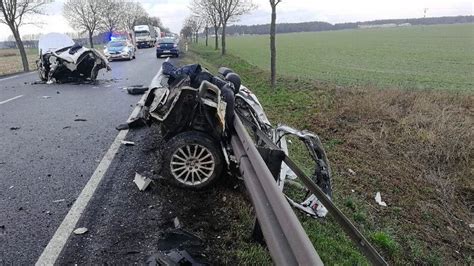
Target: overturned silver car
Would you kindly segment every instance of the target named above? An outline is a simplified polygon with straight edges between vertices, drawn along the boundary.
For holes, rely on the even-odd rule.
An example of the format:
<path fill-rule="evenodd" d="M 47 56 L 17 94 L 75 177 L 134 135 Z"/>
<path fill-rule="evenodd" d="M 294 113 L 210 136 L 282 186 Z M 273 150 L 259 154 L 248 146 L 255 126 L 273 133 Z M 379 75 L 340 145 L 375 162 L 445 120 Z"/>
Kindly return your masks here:
<path fill-rule="evenodd" d="M 108 60 L 96 50 L 87 48 L 77 44 L 67 35 L 58 33 L 50 33 L 41 37 L 39 41 L 39 58 L 36 62 L 39 76 L 41 80 L 48 83 L 74 81 L 83 81 L 87 80 L 92 81 L 96 80 L 99 70 L 104 69 L 111 70 Z"/>

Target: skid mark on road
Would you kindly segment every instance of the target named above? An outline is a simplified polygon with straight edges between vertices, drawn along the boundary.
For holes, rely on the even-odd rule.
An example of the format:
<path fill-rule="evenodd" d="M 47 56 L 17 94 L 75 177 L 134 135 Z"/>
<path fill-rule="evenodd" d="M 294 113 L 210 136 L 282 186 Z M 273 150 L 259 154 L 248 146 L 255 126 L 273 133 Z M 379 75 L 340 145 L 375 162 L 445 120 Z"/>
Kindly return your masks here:
<path fill-rule="evenodd" d="M 22 97 L 25 95 L 19 95 L 17 96 L 16 96 L 12 98 L 8 99 L 4 101 L 1 101 L 0 104 L 1 105 L 17 99 Z"/>

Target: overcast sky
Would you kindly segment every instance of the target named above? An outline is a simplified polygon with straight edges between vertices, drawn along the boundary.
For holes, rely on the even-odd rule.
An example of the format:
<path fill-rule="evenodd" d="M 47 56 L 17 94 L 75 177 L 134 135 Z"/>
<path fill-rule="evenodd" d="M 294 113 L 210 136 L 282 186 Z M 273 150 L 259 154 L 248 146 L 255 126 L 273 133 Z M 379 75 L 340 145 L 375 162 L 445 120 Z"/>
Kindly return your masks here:
<path fill-rule="evenodd" d="M 474 1 L 462 0 L 344 0 L 284 0 L 277 8 L 277 22 L 325 21 L 332 23 L 363 21 L 377 19 L 404 18 L 417 18 L 423 16 L 423 9 L 428 8 L 427 17 L 462 15 L 473 15 Z M 190 0 L 139 0 L 151 16 L 157 16 L 161 18 L 164 24 L 174 32 L 180 32 L 184 19 L 190 12 L 188 7 Z M 42 27 L 28 25 L 21 28 L 21 34 L 44 32 L 73 32 L 61 14 L 64 0 L 56 0 L 56 2 L 45 6 L 48 15 L 37 19 L 43 22 Z M 270 22 L 270 10 L 268 0 L 252 0 L 258 5 L 257 9 L 250 14 L 243 16 L 237 24 L 264 24 Z M 11 33 L 6 25 L 0 24 L 0 40 L 4 40 Z"/>

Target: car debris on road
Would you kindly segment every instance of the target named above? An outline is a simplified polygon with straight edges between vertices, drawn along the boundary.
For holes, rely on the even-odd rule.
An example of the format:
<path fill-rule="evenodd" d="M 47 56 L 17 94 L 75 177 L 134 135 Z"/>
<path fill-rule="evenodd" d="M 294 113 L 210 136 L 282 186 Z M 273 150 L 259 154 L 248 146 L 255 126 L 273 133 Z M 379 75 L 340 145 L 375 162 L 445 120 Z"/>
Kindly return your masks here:
<path fill-rule="evenodd" d="M 287 197 L 290 204 L 297 209 L 315 218 L 327 216 L 327 210 L 318 199 L 305 188 L 301 191 L 302 197 L 297 200 L 290 200 L 294 195 L 288 194 L 284 187 L 296 179 L 296 175 L 283 161 L 284 156 L 288 155 L 288 136 L 296 138 L 305 146 L 311 157 L 314 168 L 311 178 L 329 198 L 332 198 L 331 171 L 327 157 L 319 137 L 315 134 L 305 130 L 298 130 L 285 125 L 273 126 L 268 119 L 256 95 L 241 83 L 239 75 L 229 68 L 221 67 L 218 71 L 220 75 L 214 75 L 197 64 L 176 67 L 165 61 L 162 67 L 149 86 L 139 117 L 136 121 L 147 125 L 158 123 L 166 147 L 163 151 L 163 175 L 176 185 L 196 190 L 211 186 L 221 175 L 223 171 L 235 173 L 239 163 L 236 159 L 230 142 L 233 131 L 234 114 L 238 115 L 243 124 L 252 130 L 258 130 L 278 146 L 279 156 L 278 162 L 269 156 L 267 163 L 275 164 L 273 174 L 280 189 Z M 256 137 L 255 143 L 262 151 L 266 148 L 264 143 Z M 266 149 L 271 153 L 276 150 Z"/>
<path fill-rule="evenodd" d="M 144 191 L 148 187 L 152 180 L 137 173 L 136 172 L 135 176 L 134 180 L 133 180 L 135 184 L 136 184 L 140 191 Z"/>
<path fill-rule="evenodd" d="M 146 92 L 149 88 L 142 85 L 132 85 L 134 86 L 125 87 L 122 89 L 127 90 L 127 93 L 133 95 L 138 95 L 146 93 Z"/>
<path fill-rule="evenodd" d="M 38 73 L 41 80 L 47 84 L 51 84 L 57 82 L 92 81 L 96 80 L 99 70 L 104 69 L 111 70 L 108 60 L 96 50 L 87 48 L 77 44 L 67 35 L 59 33 L 50 33 L 41 37 L 38 44 L 39 50 L 39 59 L 36 61 Z"/>
<path fill-rule="evenodd" d="M 134 146 L 135 144 L 135 142 L 123 140 L 120 142 L 126 146 Z"/>
<path fill-rule="evenodd" d="M 86 234 L 84 233 L 88 232 L 88 229 L 84 227 L 79 227 L 81 228 L 76 228 L 73 232 L 74 234 L 79 235 Z"/>

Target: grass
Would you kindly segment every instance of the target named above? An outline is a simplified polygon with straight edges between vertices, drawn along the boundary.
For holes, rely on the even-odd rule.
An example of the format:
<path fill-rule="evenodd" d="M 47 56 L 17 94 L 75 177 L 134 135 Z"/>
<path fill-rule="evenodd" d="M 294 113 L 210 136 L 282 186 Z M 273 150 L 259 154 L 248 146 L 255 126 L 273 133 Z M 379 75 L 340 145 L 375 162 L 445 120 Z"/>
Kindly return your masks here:
<path fill-rule="evenodd" d="M 277 37 L 278 64 L 277 65 L 278 73 L 289 76 L 297 76 L 344 86 L 374 86 L 380 88 L 453 89 L 470 90 L 474 89 L 474 24 L 458 24 L 453 25 L 417 26 L 401 28 L 351 30 L 302 33 L 280 34 Z M 270 61 L 269 48 L 269 39 L 267 35 L 245 36 L 228 38 L 229 52 L 260 68 L 268 70 Z"/>
<path fill-rule="evenodd" d="M 18 49 L 0 49 L 0 75 L 12 74 L 15 73 L 22 72 L 23 68 L 19 51 Z M 30 70 L 36 69 L 36 63 L 35 63 L 38 58 L 38 53 L 37 49 L 26 49 Z"/>
<path fill-rule="evenodd" d="M 341 86 L 336 83 L 323 83 L 319 81 L 288 75 L 278 76 L 278 88 L 273 92 L 269 87 L 269 72 L 231 54 L 223 57 L 213 49 L 198 45 L 192 46 L 186 57 L 187 62 L 198 62 L 215 73 L 218 66 L 229 66 L 242 76 L 243 82 L 256 93 L 273 124 L 284 123 L 319 134 L 326 146 L 333 171 L 334 201 L 368 238 L 391 264 L 472 264 L 473 245 L 469 224 L 472 217 L 469 206 L 473 206 L 474 180 L 473 181 L 474 123 L 473 119 L 474 95 L 470 90 L 450 90 L 438 88 L 438 90 L 378 88 L 371 86 Z M 331 217 L 321 220 L 316 220 L 300 215 L 300 219 L 321 258 L 328 264 L 367 264 L 367 262 Z M 388 207 L 382 207 L 376 204 L 374 198 L 376 192 L 380 192 Z M 246 261 L 251 261 L 253 252 L 247 249 L 247 253 Z M 230 41 L 230 50 L 234 52 L 236 43 Z M 348 169 L 354 170 L 356 174 L 350 174 Z"/>

